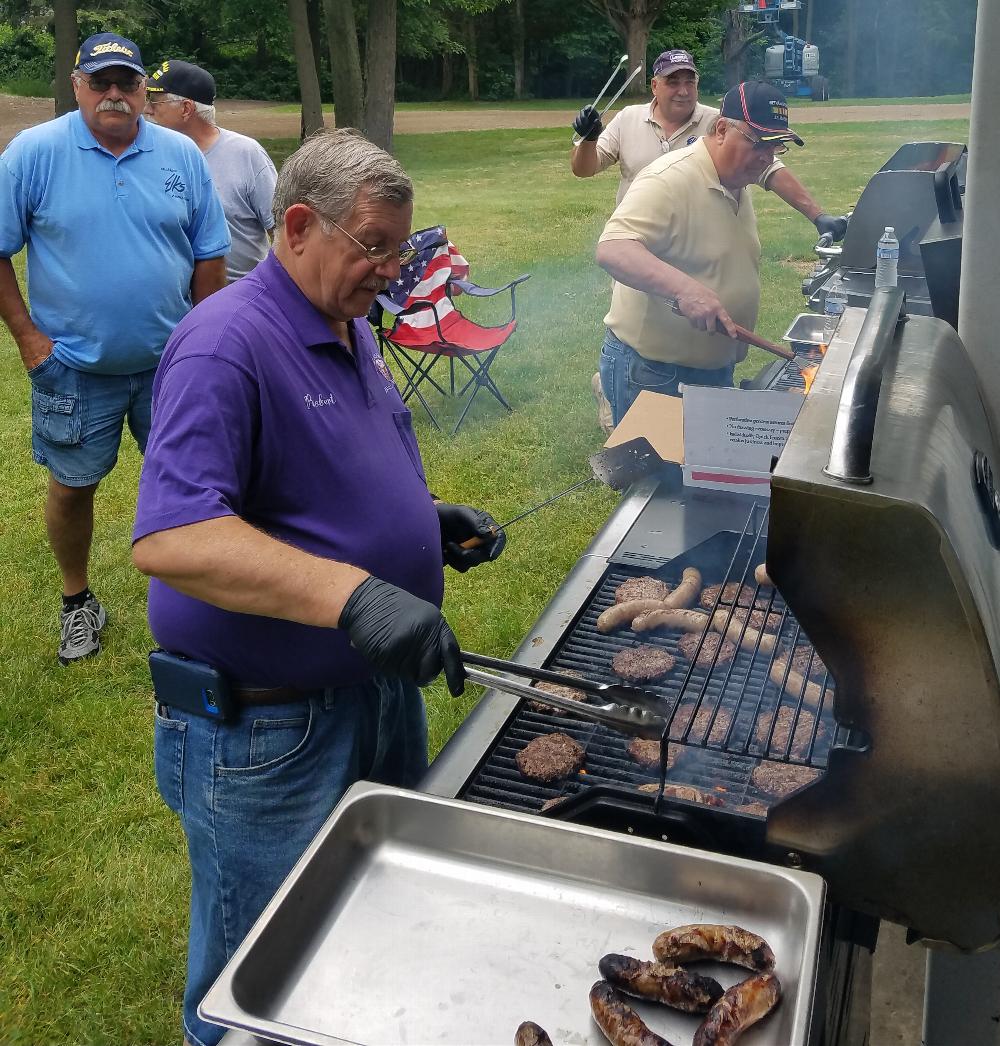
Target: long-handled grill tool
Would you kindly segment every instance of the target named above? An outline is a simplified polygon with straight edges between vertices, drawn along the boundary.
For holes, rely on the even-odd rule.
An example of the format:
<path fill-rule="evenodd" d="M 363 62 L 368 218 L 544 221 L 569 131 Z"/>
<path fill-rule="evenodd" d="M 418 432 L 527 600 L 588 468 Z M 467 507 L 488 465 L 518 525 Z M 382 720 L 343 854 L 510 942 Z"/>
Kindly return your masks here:
<path fill-rule="evenodd" d="M 796 365 L 801 372 L 815 366 L 815 360 L 802 359 L 790 350 L 775 343 L 771 342 L 738 324 L 734 323 L 739 339 L 760 348 Z M 676 299 L 664 298 L 664 303 L 678 316 L 684 316 Z M 723 328 L 719 324 L 718 331 L 725 333 Z"/>
<path fill-rule="evenodd" d="M 624 684 L 602 683 L 473 653 L 461 651 L 463 664 L 491 668 L 493 672 L 484 672 L 474 668 L 465 668 L 468 679 L 481 685 L 520 697 L 540 702 L 605 725 L 626 734 L 651 739 L 660 739 L 666 726 L 669 703 L 642 689 Z M 500 672 L 536 681 L 544 681 L 575 689 L 604 700 L 599 704 L 575 700 L 535 688 L 494 673 Z"/>
<path fill-rule="evenodd" d="M 503 529 L 533 514 L 540 509 L 590 483 L 600 482 L 616 490 L 621 490 L 637 480 L 656 473 L 665 464 L 645 437 L 637 437 L 614 447 L 606 448 L 588 458 L 592 474 L 530 508 L 519 513 L 499 528 Z M 468 549 L 482 546 L 489 538 L 473 537 L 461 543 L 460 547 Z"/>
<path fill-rule="evenodd" d="M 640 64 L 632 72 L 615 95 L 610 100 L 598 114 L 602 117 L 621 96 L 642 69 Z M 623 65 L 628 61 L 629 55 L 624 53 L 610 76 L 590 107 L 596 109 L 598 104 Z M 574 146 L 582 140 L 574 134 L 573 141 Z"/>

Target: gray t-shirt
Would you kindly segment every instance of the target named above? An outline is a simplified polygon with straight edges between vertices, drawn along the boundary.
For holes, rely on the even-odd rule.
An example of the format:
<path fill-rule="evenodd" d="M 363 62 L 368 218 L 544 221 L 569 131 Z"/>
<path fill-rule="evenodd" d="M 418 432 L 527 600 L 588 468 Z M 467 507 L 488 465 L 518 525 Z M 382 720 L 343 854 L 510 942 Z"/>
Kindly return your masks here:
<path fill-rule="evenodd" d="M 219 137 L 205 154 L 229 226 L 232 242 L 231 251 L 227 258 L 227 274 L 230 281 L 240 278 L 252 269 L 266 256 L 269 246 L 267 231 L 273 227 L 272 201 L 277 174 L 274 165 L 266 151 L 255 139 L 220 127 Z"/>

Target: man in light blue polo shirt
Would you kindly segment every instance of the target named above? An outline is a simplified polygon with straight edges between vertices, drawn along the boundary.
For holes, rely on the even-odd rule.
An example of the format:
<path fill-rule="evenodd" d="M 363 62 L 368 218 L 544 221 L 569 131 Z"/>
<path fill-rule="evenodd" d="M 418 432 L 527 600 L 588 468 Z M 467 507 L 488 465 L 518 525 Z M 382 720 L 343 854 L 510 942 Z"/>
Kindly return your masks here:
<path fill-rule="evenodd" d="M 64 665 L 99 652 L 106 612 L 87 585 L 94 497 L 99 481 L 114 468 L 125 421 L 142 451 L 149 433 L 152 378 L 166 339 L 191 306 L 224 286 L 231 237 L 203 155 L 190 139 L 142 120 L 146 79 L 138 46 L 115 33 L 90 36 L 79 51 L 72 81 L 79 110 L 20 133 L 0 157 L 0 315 L 14 337 L 31 384 L 33 458 L 50 472 L 45 514 L 47 533 L 64 582 L 59 659 Z M 11 260 L 26 245 L 30 308 L 26 307 Z"/>

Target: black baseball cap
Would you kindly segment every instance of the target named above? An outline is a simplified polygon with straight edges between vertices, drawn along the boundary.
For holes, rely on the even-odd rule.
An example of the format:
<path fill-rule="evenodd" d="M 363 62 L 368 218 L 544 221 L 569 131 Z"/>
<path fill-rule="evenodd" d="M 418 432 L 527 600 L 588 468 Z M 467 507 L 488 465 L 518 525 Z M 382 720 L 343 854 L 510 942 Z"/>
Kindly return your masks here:
<path fill-rule="evenodd" d="M 123 66 L 133 70 L 142 76 L 146 75 L 139 49 L 135 43 L 115 33 L 105 32 L 91 36 L 83 43 L 76 56 L 75 67 L 89 74 L 114 66 Z"/>
<path fill-rule="evenodd" d="M 781 90 L 764 81 L 748 81 L 733 87 L 724 97 L 721 109 L 721 116 L 745 122 L 756 132 L 758 138 L 764 142 L 792 141 L 801 146 L 805 145 L 801 137 L 789 128 L 787 98 Z"/>
<path fill-rule="evenodd" d="M 654 60 L 652 75 L 658 77 L 666 77 L 680 70 L 689 70 L 697 75 L 697 68 L 693 56 L 684 49 L 673 49 L 662 53 Z"/>
<path fill-rule="evenodd" d="M 180 60 L 167 60 L 153 73 L 147 84 L 147 92 L 173 94 L 206 105 L 214 104 L 216 93 L 216 86 L 214 78 L 210 73 L 195 64 Z"/>

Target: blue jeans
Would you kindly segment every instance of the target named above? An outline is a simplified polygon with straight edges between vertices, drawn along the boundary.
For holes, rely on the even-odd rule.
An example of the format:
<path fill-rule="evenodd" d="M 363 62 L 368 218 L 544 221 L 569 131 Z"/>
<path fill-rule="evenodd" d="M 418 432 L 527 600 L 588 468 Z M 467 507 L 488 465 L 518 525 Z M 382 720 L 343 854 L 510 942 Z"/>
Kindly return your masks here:
<path fill-rule="evenodd" d="M 192 877 L 187 978 L 183 1008 L 183 1032 L 194 1046 L 216 1046 L 226 1030 L 198 1018 L 196 1008 L 219 973 L 349 786 L 360 778 L 412 788 L 427 770 L 427 725 L 422 695 L 417 687 L 394 677 L 378 676 L 364 684 L 313 691 L 296 703 L 245 708 L 239 721 L 227 725 L 162 705 L 156 708 L 154 753 L 157 786 L 166 804 L 179 815 L 187 838 Z"/>
<path fill-rule="evenodd" d="M 627 344 L 618 339 L 610 329 L 606 329 L 606 336 L 601 350 L 600 365 L 601 384 L 605 395 L 611 405 L 613 421 L 617 426 L 642 389 L 666 395 L 680 396 L 679 385 L 686 384 L 731 387 L 734 381 L 735 364 L 716 369 L 704 369 L 648 360 Z"/>
<path fill-rule="evenodd" d="M 52 354 L 27 373 L 31 384 L 33 458 L 39 464 L 46 466 L 56 480 L 66 486 L 75 487 L 89 486 L 110 473 L 116 463 L 125 420 L 140 449 L 144 452 L 149 433 L 154 369 L 131 375 L 104 375 L 81 371 L 67 366 Z"/>

